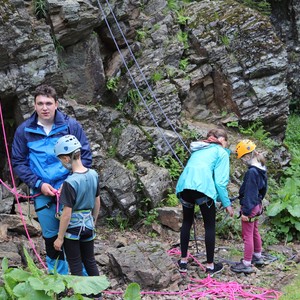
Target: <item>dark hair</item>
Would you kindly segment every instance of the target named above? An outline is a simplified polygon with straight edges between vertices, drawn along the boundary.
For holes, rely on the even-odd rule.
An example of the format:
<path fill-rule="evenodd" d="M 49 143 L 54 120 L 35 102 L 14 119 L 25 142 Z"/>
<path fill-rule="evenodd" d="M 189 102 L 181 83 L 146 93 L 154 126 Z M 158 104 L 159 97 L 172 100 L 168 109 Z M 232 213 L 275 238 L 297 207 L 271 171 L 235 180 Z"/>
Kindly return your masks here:
<path fill-rule="evenodd" d="M 41 95 L 44 96 L 55 99 L 55 101 L 58 101 L 57 95 L 55 89 L 52 87 L 48 85 L 44 84 L 37 87 L 34 93 L 34 101 L 36 101 L 36 97 Z"/>
<path fill-rule="evenodd" d="M 228 136 L 226 131 L 223 129 L 211 129 L 207 134 L 207 138 L 208 138 L 212 136 L 216 138 L 223 137 L 224 137 L 226 141 L 228 140 Z"/>

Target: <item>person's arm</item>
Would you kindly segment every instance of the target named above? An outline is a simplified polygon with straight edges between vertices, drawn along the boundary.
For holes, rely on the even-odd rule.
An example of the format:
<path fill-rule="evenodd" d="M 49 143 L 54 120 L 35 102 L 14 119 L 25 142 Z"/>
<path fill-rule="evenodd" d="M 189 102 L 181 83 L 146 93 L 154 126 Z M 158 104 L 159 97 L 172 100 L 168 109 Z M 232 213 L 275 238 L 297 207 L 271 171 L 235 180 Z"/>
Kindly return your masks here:
<path fill-rule="evenodd" d="M 93 209 L 92 214 L 94 219 L 94 223 L 96 224 L 100 209 L 101 204 L 100 203 L 100 196 L 97 196 L 95 199 L 95 205 Z"/>
<path fill-rule="evenodd" d="M 30 166 L 29 157 L 29 150 L 27 145 L 27 141 L 25 137 L 24 126 L 20 125 L 22 126 L 18 127 L 15 133 L 12 146 L 12 164 L 14 172 L 19 178 L 31 188 L 40 190 L 43 182 L 32 170 Z"/>
<path fill-rule="evenodd" d="M 227 187 L 229 180 L 229 169 L 230 171 L 229 162 L 229 158 L 228 154 L 224 152 L 219 158 L 215 166 L 214 173 L 214 179 L 215 187 L 217 191 L 219 200 L 221 201 L 223 207 L 225 208 L 231 205 L 231 202 L 228 196 L 228 192 Z"/>
<path fill-rule="evenodd" d="M 60 220 L 59 230 L 57 239 L 54 242 L 54 247 L 57 251 L 61 251 L 61 248 L 63 244 L 64 240 L 64 236 L 69 225 L 72 213 L 72 208 L 70 207 L 65 206 L 63 209 L 63 211 Z"/>

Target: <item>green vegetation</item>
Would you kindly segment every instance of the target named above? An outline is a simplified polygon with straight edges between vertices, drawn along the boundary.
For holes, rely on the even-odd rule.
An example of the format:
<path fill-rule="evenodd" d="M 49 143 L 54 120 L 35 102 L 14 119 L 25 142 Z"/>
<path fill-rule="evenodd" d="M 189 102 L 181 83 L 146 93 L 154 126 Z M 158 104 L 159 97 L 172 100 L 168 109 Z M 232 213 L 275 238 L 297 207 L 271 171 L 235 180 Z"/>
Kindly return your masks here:
<path fill-rule="evenodd" d="M 238 121 L 234 121 L 227 123 L 227 127 L 238 128 L 240 132 L 246 136 L 250 137 L 252 139 L 258 140 L 262 145 L 271 150 L 275 147 L 279 145 L 278 143 L 269 137 L 270 133 L 266 131 L 264 127 L 261 119 L 257 119 L 246 127 L 244 127 L 238 124 Z"/>
<path fill-rule="evenodd" d="M 184 9 L 179 9 L 181 10 L 176 11 L 177 20 L 178 24 L 182 25 L 186 25 L 187 21 L 190 20 L 190 17 L 185 16 L 185 12 Z"/>
<path fill-rule="evenodd" d="M 279 188 L 274 195 L 270 204 L 267 209 L 267 214 L 270 218 L 270 221 L 273 226 L 272 230 L 276 233 L 278 237 L 287 241 L 299 240 L 300 236 L 300 206 L 299 202 L 300 192 L 300 152 L 299 148 L 300 140 L 299 128 L 300 124 L 300 117 L 297 115 L 291 115 L 289 118 L 285 141 L 291 155 L 290 167 L 284 171 L 279 183 Z"/>
<path fill-rule="evenodd" d="M 152 81 L 155 83 L 162 80 L 163 79 L 163 75 L 159 72 L 155 72 L 151 77 Z"/>
<path fill-rule="evenodd" d="M 300 271 L 300 267 L 298 266 L 297 268 L 298 272 L 298 276 L 295 276 L 295 277 L 291 284 L 288 285 L 283 288 L 283 295 L 278 299 L 281 300 L 287 300 L 296 299 L 300 299 L 300 292 L 299 288 L 300 284 L 300 275 L 299 277 Z"/>
<path fill-rule="evenodd" d="M 189 48 L 188 39 L 188 33 L 187 33 L 183 31 L 179 31 L 179 33 L 177 35 L 178 41 L 182 43 L 183 43 L 184 49 L 188 49 Z"/>
<path fill-rule="evenodd" d="M 125 166 L 126 168 L 134 173 L 136 172 L 136 167 L 134 163 L 135 162 L 127 161 Z"/>
<path fill-rule="evenodd" d="M 179 202 L 179 201 L 175 193 L 172 193 L 173 189 L 169 189 L 168 192 L 169 192 L 166 198 L 163 202 L 165 206 L 171 207 L 175 207 L 178 206 Z"/>
<path fill-rule="evenodd" d="M 220 39 L 223 45 L 225 46 L 229 46 L 230 44 L 230 38 L 226 35 L 222 35 L 224 36 L 220 36 Z"/>
<path fill-rule="evenodd" d="M 90 299 L 82 295 L 95 295 L 109 287 L 109 283 L 104 275 L 100 276 L 84 276 L 62 275 L 55 273 L 50 275 L 39 269 L 35 264 L 25 248 L 23 248 L 24 253 L 27 263 L 27 267 L 24 271 L 22 268 L 10 268 L 8 265 L 8 259 L 4 258 L 2 261 L 2 273 L 1 275 L 4 285 L 0 287 L 0 298 L 9 300 L 20 299 L 36 299 L 49 300 L 70 299 L 77 300 Z"/>
<path fill-rule="evenodd" d="M 120 79 L 120 77 L 113 77 L 109 79 L 108 79 L 106 84 L 106 88 L 110 91 L 117 91 L 117 87 Z"/>
<path fill-rule="evenodd" d="M 141 300 L 141 295 L 140 288 L 139 284 L 135 283 L 130 283 L 127 288 L 124 295 L 124 300 Z"/>
<path fill-rule="evenodd" d="M 266 0 L 239 0 L 237 1 L 247 6 L 260 12 L 261 14 L 269 16 L 271 13 L 271 4 Z"/>
<path fill-rule="evenodd" d="M 180 9 L 179 1 L 177 0 L 168 0 L 167 3 L 167 5 L 170 10 L 177 11 Z"/>
<path fill-rule="evenodd" d="M 138 41 L 143 42 L 145 39 L 147 35 L 147 32 L 149 32 L 144 29 L 139 29 L 141 30 L 136 30 L 137 36 Z"/>
<path fill-rule="evenodd" d="M 167 169 L 172 180 L 177 180 L 179 177 L 182 171 L 182 167 L 178 160 L 171 155 L 172 154 L 168 154 L 161 157 L 156 157 L 154 161 L 154 163 L 161 167 L 165 168 Z M 188 153 L 184 150 L 183 146 L 179 146 L 178 143 L 175 148 L 175 152 L 178 158 L 183 165 L 187 159 Z"/>
<path fill-rule="evenodd" d="M 129 228 L 129 219 L 125 216 L 124 216 L 120 213 L 119 213 L 115 216 L 106 218 L 108 225 L 113 228 L 113 227 L 117 227 L 118 228 L 122 231 Z"/>
<path fill-rule="evenodd" d="M 150 225 L 157 222 L 158 213 L 156 209 L 151 209 L 148 213 L 144 214 L 145 216 L 144 224 L 146 225 Z"/>
<path fill-rule="evenodd" d="M 33 3 L 34 11 L 35 15 L 39 18 L 45 18 L 47 15 L 47 1 L 45 0 L 34 0 Z"/>
<path fill-rule="evenodd" d="M 181 59 L 179 63 L 179 68 L 184 71 L 185 71 L 189 63 L 189 62 L 188 58 L 184 58 L 186 59 Z"/>

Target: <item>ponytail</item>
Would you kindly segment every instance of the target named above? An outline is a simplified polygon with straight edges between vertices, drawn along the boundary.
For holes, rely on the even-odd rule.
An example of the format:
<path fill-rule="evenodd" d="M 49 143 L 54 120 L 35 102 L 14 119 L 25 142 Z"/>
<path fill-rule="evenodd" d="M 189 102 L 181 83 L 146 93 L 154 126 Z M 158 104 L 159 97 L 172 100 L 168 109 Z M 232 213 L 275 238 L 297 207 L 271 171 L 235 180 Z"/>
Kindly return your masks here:
<path fill-rule="evenodd" d="M 253 151 L 256 157 L 258 162 L 260 162 L 262 166 L 265 166 L 266 162 L 266 160 L 263 154 L 260 153 L 254 150 L 255 151 Z"/>

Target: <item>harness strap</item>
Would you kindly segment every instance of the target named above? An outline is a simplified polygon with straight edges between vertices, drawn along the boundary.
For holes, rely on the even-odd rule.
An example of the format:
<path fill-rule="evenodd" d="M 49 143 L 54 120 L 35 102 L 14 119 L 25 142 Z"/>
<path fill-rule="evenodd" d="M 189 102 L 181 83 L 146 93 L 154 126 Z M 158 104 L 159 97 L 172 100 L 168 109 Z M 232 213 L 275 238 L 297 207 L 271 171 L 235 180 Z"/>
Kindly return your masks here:
<path fill-rule="evenodd" d="M 256 214 L 256 215 L 252 217 L 248 217 L 248 222 L 254 222 L 259 219 L 259 216 L 262 215 L 264 208 L 262 207 L 261 211 Z M 239 215 L 237 218 L 239 218 L 237 219 L 241 218 L 242 213 L 240 210 Z"/>

